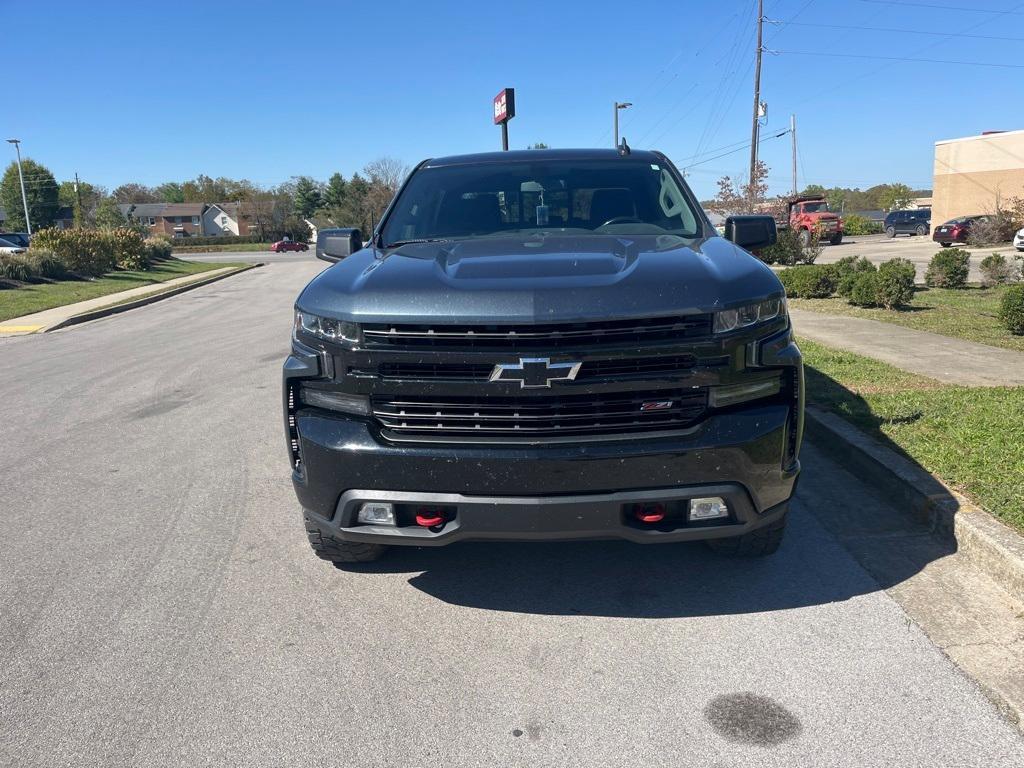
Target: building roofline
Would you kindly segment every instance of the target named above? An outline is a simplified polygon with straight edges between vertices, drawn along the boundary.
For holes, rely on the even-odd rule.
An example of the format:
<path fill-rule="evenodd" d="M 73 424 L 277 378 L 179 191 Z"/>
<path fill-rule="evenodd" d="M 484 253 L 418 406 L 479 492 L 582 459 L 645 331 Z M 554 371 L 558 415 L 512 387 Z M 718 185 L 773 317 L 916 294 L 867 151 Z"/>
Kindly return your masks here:
<path fill-rule="evenodd" d="M 944 144 L 963 142 L 967 141 L 984 140 L 991 139 L 995 137 L 1014 135 L 1024 135 L 1024 129 L 992 132 L 987 134 L 982 134 L 964 137 L 941 140 L 935 142 L 936 146 Z"/>

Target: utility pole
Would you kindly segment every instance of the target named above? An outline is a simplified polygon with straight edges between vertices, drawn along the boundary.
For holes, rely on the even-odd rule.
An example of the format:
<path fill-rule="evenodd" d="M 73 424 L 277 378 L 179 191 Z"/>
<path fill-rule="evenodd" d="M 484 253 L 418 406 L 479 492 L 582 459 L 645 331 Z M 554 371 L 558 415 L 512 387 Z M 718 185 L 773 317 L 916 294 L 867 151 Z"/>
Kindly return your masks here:
<path fill-rule="evenodd" d="M 76 226 L 82 227 L 84 220 L 84 212 L 82 205 L 79 176 L 76 171 L 75 176 L 75 184 L 74 188 L 76 196 L 77 203 L 76 222 Z"/>
<path fill-rule="evenodd" d="M 751 203 L 753 203 L 754 189 L 754 181 L 756 174 L 758 159 L 759 124 L 760 104 L 760 85 L 763 47 L 763 0 L 758 0 L 757 18 L 756 51 L 752 127 L 750 170 L 750 185 Z"/>
<path fill-rule="evenodd" d="M 794 113 L 791 117 L 791 124 L 790 129 L 792 144 L 792 195 L 797 197 L 798 191 L 797 158 L 798 158 L 797 145 L 796 118 Z"/>
<path fill-rule="evenodd" d="M 616 101 L 613 108 L 614 142 L 613 146 L 618 149 L 619 143 L 619 111 L 626 109 L 632 106 L 631 102 L 620 103 Z"/>
<path fill-rule="evenodd" d="M 20 153 L 20 139 L 12 138 L 7 140 L 10 143 L 14 144 L 16 148 L 18 171 L 24 210 L 27 233 L 30 237 L 32 233 L 29 215 L 29 211 L 25 189 Z"/>

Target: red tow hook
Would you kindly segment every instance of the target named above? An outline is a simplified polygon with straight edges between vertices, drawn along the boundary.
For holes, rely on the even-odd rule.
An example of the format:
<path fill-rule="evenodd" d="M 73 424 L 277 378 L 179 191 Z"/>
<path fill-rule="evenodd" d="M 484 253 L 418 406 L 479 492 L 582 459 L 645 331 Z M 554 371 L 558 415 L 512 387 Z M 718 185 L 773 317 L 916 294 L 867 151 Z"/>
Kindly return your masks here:
<path fill-rule="evenodd" d="M 420 526 L 430 528 L 440 525 L 445 521 L 444 517 L 435 510 L 428 508 L 420 508 L 415 515 L 415 522 Z"/>
<path fill-rule="evenodd" d="M 638 520 L 645 523 L 656 523 L 662 521 L 665 516 L 665 507 L 661 504 L 656 503 L 654 504 L 636 504 L 634 513 Z"/>

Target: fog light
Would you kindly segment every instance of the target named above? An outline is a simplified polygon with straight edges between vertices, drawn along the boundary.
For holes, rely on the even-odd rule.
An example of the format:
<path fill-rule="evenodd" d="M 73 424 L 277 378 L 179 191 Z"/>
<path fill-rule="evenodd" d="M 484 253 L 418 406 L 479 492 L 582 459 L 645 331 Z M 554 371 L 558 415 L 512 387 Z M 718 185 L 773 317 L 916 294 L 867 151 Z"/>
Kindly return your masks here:
<path fill-rule="evenodd" d="M 365 502 L 360 507 L 357 516 L 358 523 L 376 525 L 395 525 L 395 519 L 393 507 L 392 503 L 380 502 Z"/>
<path fill-rule="evenodd" d="M 729 515 L 728 507 L 725 501 L 720 497 L 706 497 L 691 499 L 688 514 L 688 520 L 694 522 L 725 517 Z"/>

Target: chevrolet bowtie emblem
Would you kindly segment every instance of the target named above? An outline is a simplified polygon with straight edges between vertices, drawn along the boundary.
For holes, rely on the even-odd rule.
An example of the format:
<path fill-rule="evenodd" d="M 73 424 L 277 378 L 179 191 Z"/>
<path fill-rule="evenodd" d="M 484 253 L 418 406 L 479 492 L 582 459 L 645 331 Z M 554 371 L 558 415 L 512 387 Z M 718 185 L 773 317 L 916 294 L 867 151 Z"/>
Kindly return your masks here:
<path fill-rule="evenodd" d="M 569 381 L 574 380 L 582 364 L 581 362 L 574 362 L 552 363 L 549 358 L 520 358 L 518 364 L 496 364 L 489 378 L 490 381 L 519 381 L 521 388 L 551 388 L 551 381 Z"/>

